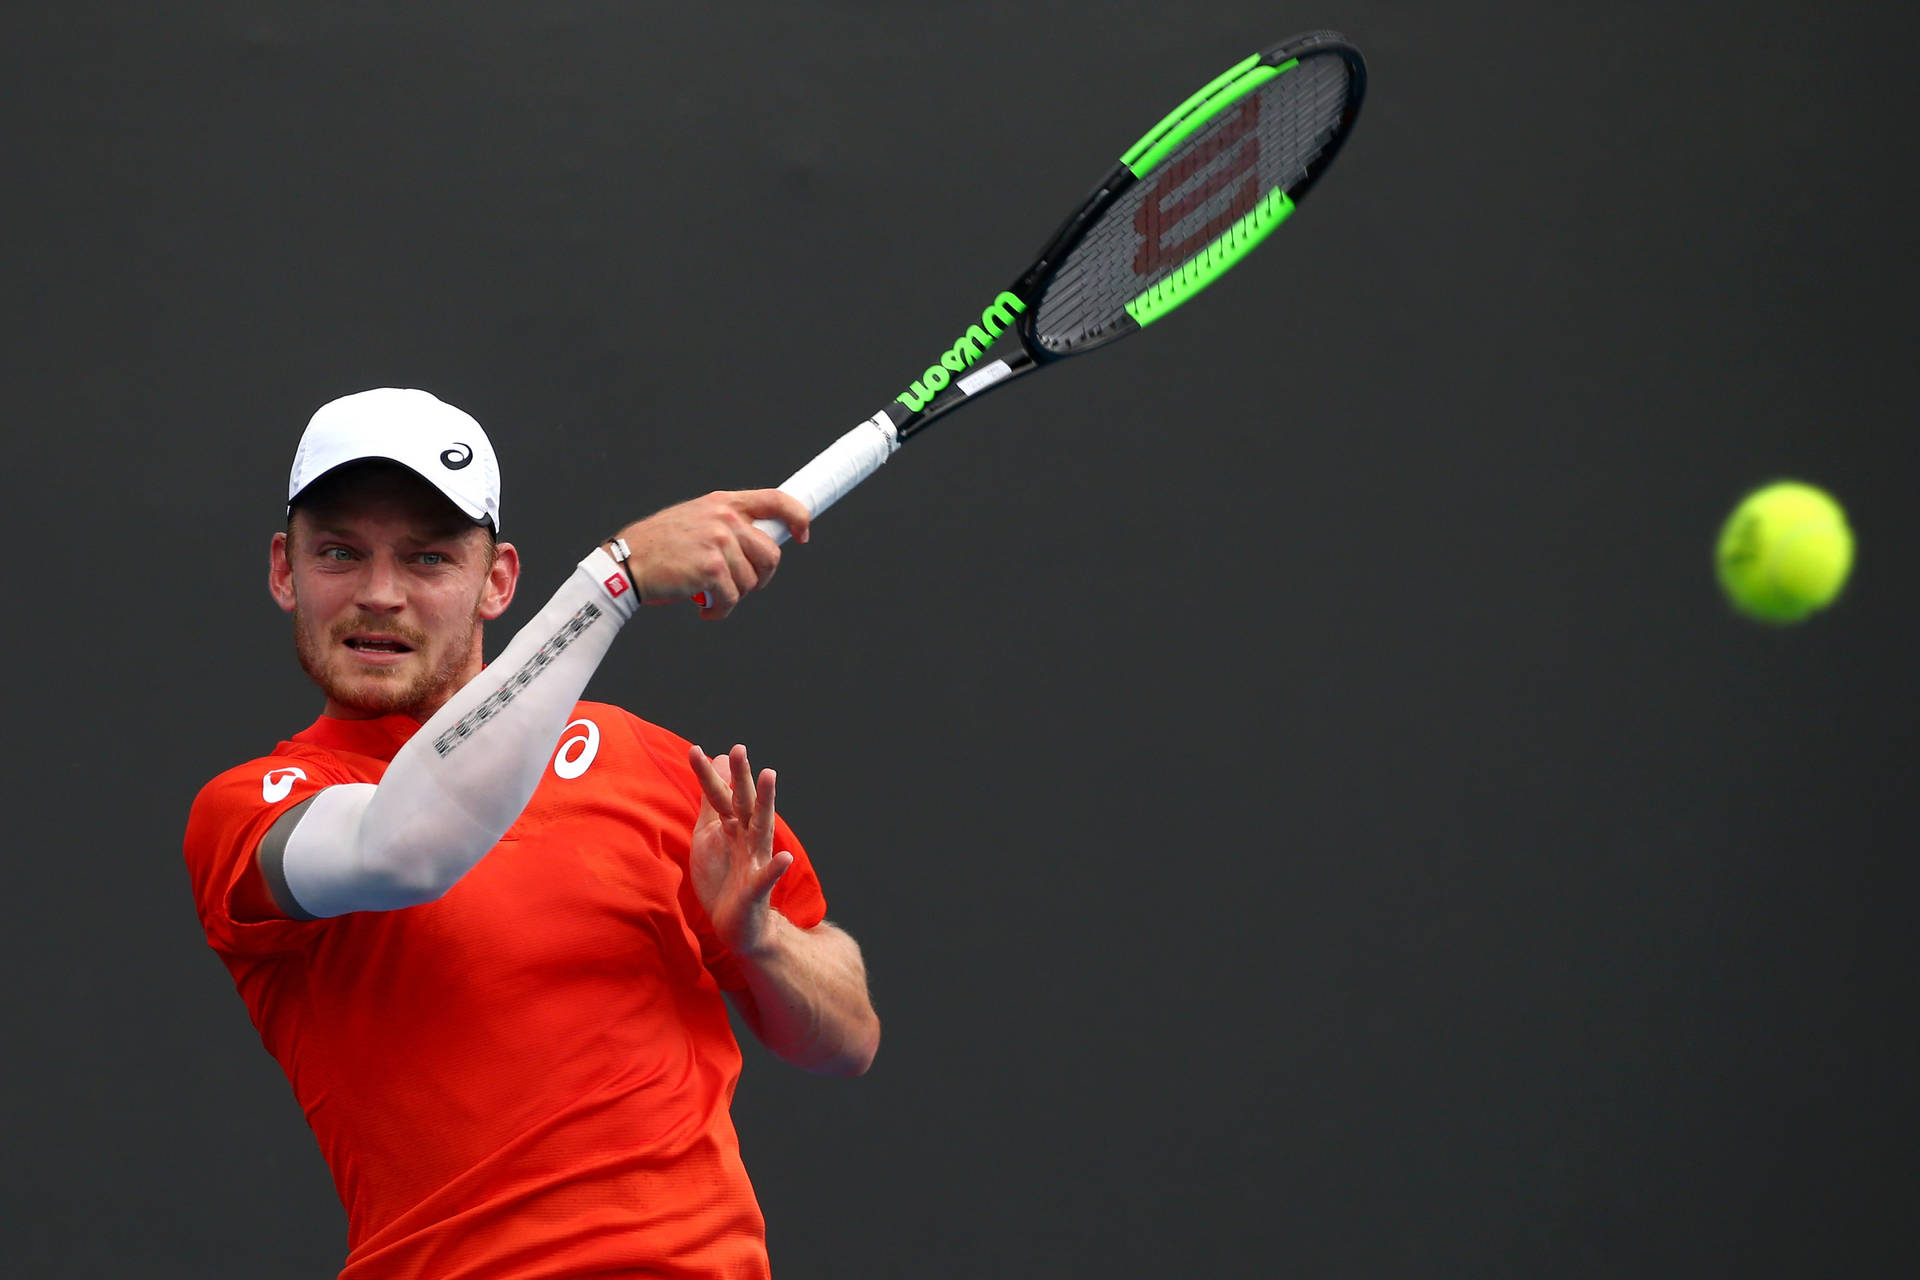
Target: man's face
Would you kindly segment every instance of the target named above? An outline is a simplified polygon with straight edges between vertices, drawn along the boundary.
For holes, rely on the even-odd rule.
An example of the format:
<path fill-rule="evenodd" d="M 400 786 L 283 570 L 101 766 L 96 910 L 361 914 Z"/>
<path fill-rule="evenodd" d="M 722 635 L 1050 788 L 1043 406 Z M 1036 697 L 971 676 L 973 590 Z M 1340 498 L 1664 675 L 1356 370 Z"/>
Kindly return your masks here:
<path fill-rule="evenodd" d="M 481 668 L 481 622 L 501 615 L 510 600 L 519 567 L 511 544 L 499 546 L 422 479 L 401 467 L 369 464 L 322 481 L 319 492 L 301 498 L 286 533 L 275 535 L 270 559 L 270 588 L 280 606 L 293 614 L 297 653 L 304 669 L 328 696 L 327 714 L 353 718 L 404 712 L 424 720 Z"/>

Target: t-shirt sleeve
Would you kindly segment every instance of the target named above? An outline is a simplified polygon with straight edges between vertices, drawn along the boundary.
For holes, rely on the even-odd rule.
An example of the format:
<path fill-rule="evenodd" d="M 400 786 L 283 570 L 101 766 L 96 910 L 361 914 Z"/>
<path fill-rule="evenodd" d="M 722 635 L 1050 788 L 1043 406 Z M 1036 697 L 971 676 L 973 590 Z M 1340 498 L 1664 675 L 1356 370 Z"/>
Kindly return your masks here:
<path fill-rule="evenodd" d="M 326 921 L 295 921 L 252 907 L 253 895 L 246 893 L 246 878 L 253 874 L 255 852 L 262 837 L 282 814 L 328 786 L 348 780 L 331 776 L 311 759 L 275 756 L 258 759 L 219 775 L 198 793 L 190 812 L 183 846 L 195 903 L 209 945 L 217 952 L 233 956 L 264 955 L 298 949 L 316 934 Z"/>

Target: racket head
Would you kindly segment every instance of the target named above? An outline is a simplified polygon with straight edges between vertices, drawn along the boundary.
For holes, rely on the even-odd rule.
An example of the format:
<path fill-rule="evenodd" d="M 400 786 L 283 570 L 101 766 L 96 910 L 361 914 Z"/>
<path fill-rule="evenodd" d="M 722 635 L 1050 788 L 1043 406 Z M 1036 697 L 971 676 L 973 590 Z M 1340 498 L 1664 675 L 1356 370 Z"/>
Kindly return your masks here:
<path fill-rule="evenodd" d="M 1338 32 L 1322 31 L 1298 36 L 1257 52 L 1215 77 L 1142 136 L 1085 202 L 1060 228 L 1012 291 L 1030 303 L 1018 321 L 1019 338 L 1037 362 L 1078 354 L 1130 335 L 1170 313 L 1237 263 L 1287 217 L 1329 166 L 1356 122 L 1365 91 L 1365 64 L 1358 50 Z"/>

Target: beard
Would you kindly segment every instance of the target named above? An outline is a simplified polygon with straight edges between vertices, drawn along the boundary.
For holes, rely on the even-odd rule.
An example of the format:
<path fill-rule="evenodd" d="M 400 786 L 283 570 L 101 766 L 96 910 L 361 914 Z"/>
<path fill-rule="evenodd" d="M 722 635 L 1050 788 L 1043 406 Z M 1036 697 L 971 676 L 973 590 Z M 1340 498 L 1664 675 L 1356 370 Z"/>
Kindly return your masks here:
<path fill-rule="evenodd" d="M 296 602 L 293 617 L 297 656 L 304 671 L 332 702 L 375 716 L 403 713 L 423 721 L 464 684 L 479 625 L 478 603 L 461 636 L 449 638 L 436 657 L 427 633 L 375 619 L 355 617 L 336 622 L 324 636 Z M 341 642 L 346 636 L 363 631 L 374 631 L 394 636 L 408 645 L 419 660 L 396 668 L 352 667 Z"/>

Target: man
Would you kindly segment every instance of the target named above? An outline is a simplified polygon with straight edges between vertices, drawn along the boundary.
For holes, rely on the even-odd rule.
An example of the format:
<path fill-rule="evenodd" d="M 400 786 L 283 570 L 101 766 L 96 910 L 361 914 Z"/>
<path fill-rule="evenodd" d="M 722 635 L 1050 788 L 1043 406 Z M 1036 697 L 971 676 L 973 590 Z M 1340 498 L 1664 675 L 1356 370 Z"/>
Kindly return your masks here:
<path fill-rule="evenodd" d="M 719 619 L 773 576 L 781 551 L 752 521 L 778 517 L 804 541 L 809 513 L 779 490 L 711 494 L 630 525 L 594 551 L 484 671 L 481 627 L 507 610 L 520 576 L 517 549 L 497 539 L 500 482 L 491 443 L 473 418 L 423 392 L 386 388 L 337 399 L 313 416 L 294 459 L 286 530 L 271 539 L 269 592 L 292 617 L 299 662 L 326 696 L 324 715 L 269 754 L 217 776 L 195 799 L 184 844 L 198 911 L 268 1050 L 282 1065 L 331 1168 L 350 1226 L 344 1280 L 622 1275 L 765 1276 L 764 1226 L 727 1113 L 741 1063 L 725 1000 L 773 1053 L 814 1071 L 859 1075 L 871 1063 L 880 1035 L 857 945 L 831 923 L 808 856 L 776 813 L 773 771 L 754 774 L 742 746 L 717 759 L 611 705 L 578 701 L 590 675 L 640 603 L 707 598 L 702 616 Z"/>

